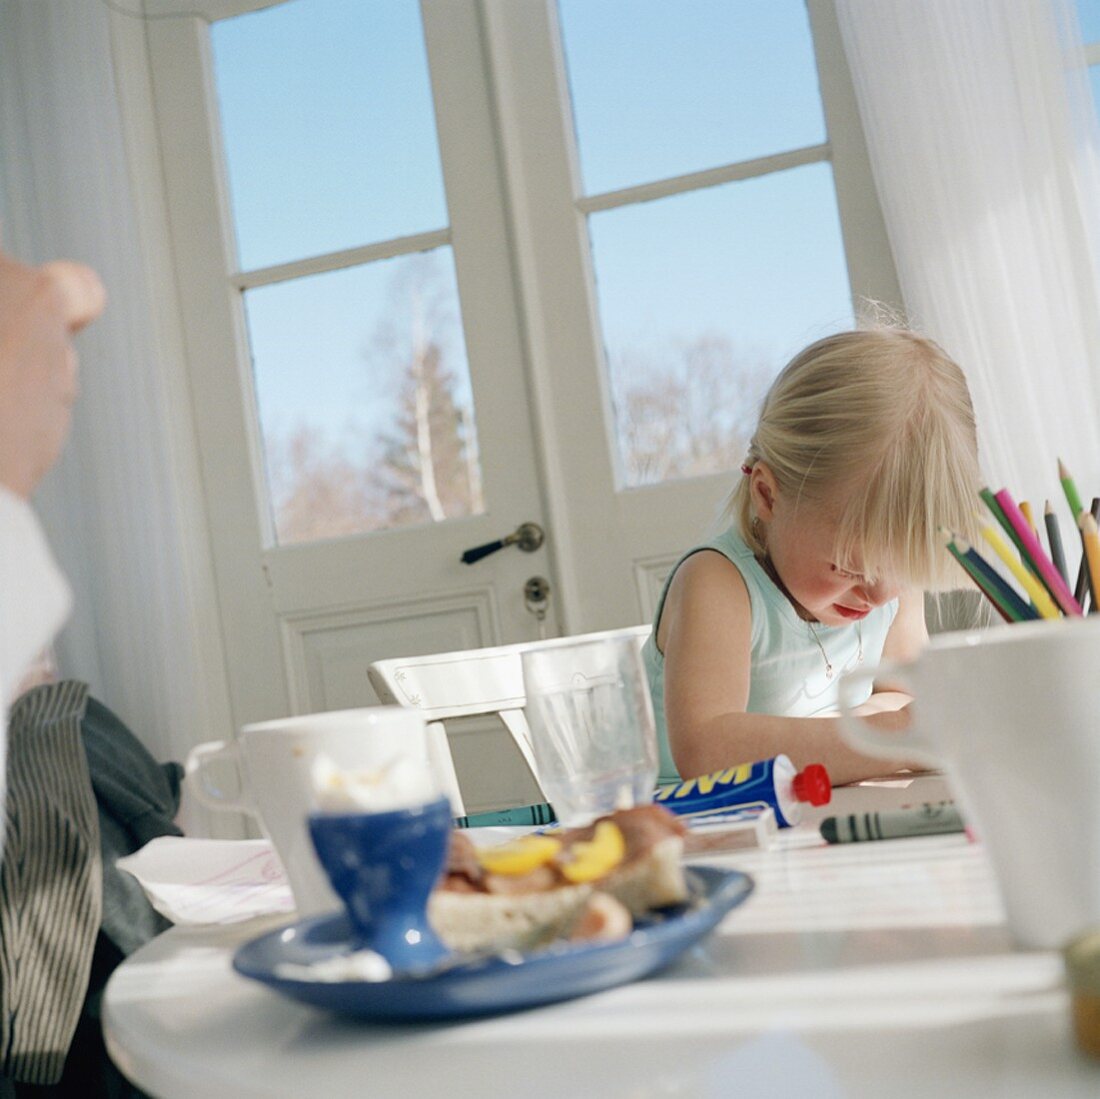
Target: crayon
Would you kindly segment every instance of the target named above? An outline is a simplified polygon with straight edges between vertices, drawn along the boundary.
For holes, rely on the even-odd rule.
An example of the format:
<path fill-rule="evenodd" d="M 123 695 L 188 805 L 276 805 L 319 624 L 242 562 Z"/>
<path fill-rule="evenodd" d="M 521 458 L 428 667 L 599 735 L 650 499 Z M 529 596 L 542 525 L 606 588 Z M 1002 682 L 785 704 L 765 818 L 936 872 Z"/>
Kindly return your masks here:
<path fill-rule="evenodd" d="M 920 807 L 826 818 L 819 824 L 822 837 L 831 844 L 965 832 L 963 820 L 952 802 L 924 803 Z"/>

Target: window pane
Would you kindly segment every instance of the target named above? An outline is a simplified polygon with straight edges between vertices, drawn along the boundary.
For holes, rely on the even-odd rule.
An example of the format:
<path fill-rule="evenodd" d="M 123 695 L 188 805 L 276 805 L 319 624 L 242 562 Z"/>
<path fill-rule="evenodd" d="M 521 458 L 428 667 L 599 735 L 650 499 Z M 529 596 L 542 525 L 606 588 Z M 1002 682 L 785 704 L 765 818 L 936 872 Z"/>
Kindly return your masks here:
<path fill-rule="evenodd" d="M 1077 0 L 1077 9 L 1081 25 L 1082 37 L 1085 43 L 1100 41 L 1100 0 Z"/>
<path fill-rule="evenodd" d="M 614 416 L 614 434 L 624 488 L 735 468 L 741 463 L 764 390 L 787 359 L 804 344 L 854 323 L 830 166 L 819 164 L 593 215 L 589 222 Z"/>
<path fill-rule="evenodd" d="M 423 38 L 417 0 L 299 0 L 213 24 L 211 29 L 215 77 L 241 268 L 246 270 L 446 226 L 447 218 Z"/>
<path fill-rule="evenodd" d="M 443 249 L 249 290 L 245 296 L 257 398 L 277 540 L 285 544 L 431 522 L 484 511 L 468 366 L 458 321 L 458 299 L 451 250 Z"/>
<path fill-rule="evenodd" d="M 693 0 L 692 4 L 654 0 L 558 0 L 585 194 L 593 194 L 826 141 L 826 136 L 805 0 L 759 0 L 749 3 L 726 0 Z"/>

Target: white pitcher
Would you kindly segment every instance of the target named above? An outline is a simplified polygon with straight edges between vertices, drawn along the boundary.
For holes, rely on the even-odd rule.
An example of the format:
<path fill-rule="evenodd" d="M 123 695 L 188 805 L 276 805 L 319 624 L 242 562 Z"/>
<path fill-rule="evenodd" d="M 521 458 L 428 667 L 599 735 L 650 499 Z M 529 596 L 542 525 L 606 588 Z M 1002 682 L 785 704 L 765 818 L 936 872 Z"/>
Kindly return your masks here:
<path fill-rule="evenodd" d="M 853 748 L 885 758 L 924 759 L 947 770 L 966 817 L 989 852 L 1000 885 L 1010 929 L 1020 946 L 1056 948 L 1089 925 L 1100 924 L 1100 616 L 939 635 L 913 663 L 855 670 L 841 681 L 842 732 Z M 900 684 L 913 695 L 911 727 L 902 734 L 883 733 L 852 714 L 867 676 Z"/>

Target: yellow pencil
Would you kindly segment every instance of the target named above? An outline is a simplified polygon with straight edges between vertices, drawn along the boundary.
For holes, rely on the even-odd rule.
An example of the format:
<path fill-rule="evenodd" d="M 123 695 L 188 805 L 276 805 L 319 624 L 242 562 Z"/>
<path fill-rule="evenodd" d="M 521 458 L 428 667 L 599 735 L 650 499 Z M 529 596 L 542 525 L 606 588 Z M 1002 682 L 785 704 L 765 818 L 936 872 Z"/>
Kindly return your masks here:
<path fill-rule="evenodd" d="M 1037 534 L 1037 530 L 1031 506 L 1028 501 L 1020 501 L 1018 506 L 1032 531 Z"/>
<path fill-rule="evenodd" d="M 1096 521 L 1089 512 L 1083 512 L 1080 521 L 1080 525 L 1092 591 L 1092 605 L 1094 612 L 1098 605 L 1097 597 L 1100 592 L 1100 530 Z"/>
<path fill-rule="evenodd" d="M 1035 577 L 1023 566 L 1018 558 L 1005 541 L 993 527 L 983 522 L 980 527 L 983 536 L 995 552 L 1009 569 L 1027 593 L 1035 608 L 1043 618 L 1055 619 L 1061 616 L 1059 610 L 1045 589 Z"/>

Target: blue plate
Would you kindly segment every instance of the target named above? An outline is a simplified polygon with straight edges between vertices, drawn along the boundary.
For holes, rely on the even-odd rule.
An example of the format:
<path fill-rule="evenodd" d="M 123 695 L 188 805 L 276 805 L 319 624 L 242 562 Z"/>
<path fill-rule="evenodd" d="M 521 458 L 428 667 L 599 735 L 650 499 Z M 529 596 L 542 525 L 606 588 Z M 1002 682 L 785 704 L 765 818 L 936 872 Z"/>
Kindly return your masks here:
<path fill-rule="evenodd" d="M 259 937 L 238 949 L 232 962 L 237 972 L 303 1002 L 342 1014 L 377 1019 L 442 1019 L 499 1013 L 582 996 L 643 977 L 666 966 L 715 927 L 729 910 L 742 902 L 753 889 L 752 879 L 738 871 L 696 866 L 686 870 L 691 898 L 686 904 L 655 913 L 652 919 L 638 922 L 629 938 L 613 943 L 573 945 L 565 942 L 531 954 L 460 959 L 426 975 L 401 974 L 376 982 L 357 980 L 326 982 L 277 976 L 277 967 L 288 964 L 306 965 L 330 959 L 349 951 L 349 923 L 342 913 L 311 918 Z"/>

